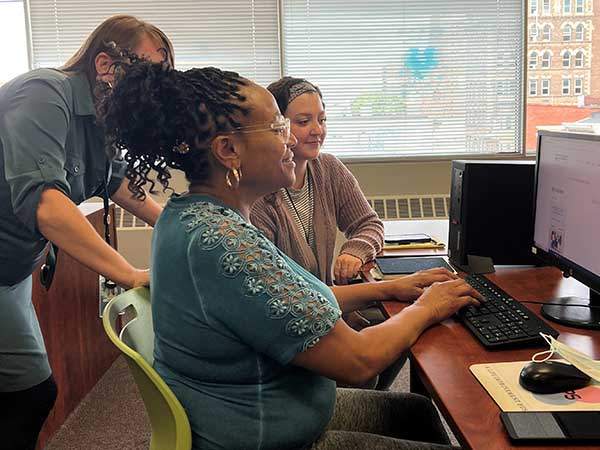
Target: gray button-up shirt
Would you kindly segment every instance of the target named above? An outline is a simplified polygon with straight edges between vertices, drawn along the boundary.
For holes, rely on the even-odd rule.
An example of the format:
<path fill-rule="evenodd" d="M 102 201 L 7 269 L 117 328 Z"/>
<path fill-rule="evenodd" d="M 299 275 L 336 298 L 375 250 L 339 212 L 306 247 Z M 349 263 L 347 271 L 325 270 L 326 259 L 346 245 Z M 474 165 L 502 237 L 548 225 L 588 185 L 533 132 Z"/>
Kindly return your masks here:
<path fill-rule="evenodd" d="M 29 276 L 42 256 L 46 241 L 37 228 L 36 213 L 42 191 L 49 186 L 62 191 L 76 204 L 102 193 L 106 176 L 107 156 L 102 128 L 96 124 L 95 109 L 90 84 L 84 74 L 68 74 L 52 69 L 38 69 L 22 75 L 0 87 L 0 285 L 12 285 Z M 118 189 L 124 177 L 126 165 L 123 161 L 113 161 L 111 177 L 108 188 L 111 195 Z"/>

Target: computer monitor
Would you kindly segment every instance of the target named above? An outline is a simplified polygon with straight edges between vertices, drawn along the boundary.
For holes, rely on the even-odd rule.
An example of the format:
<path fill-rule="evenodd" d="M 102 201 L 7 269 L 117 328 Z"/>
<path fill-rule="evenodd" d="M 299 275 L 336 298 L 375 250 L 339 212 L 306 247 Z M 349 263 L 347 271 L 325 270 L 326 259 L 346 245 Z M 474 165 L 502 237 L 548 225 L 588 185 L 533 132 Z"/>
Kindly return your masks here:
<path fill-rule="evenodd" d="M 555 299 L 542 308 L 542 314 L 548 319 L 571 326 L 600 329 L 600 136 L 546 131 L 539 131 L 538 138 L 534 206 L 534 239 L 532 251 L 544 261 L 560 268 L 566 276 L 572 276 L 590 288 L 590 298 L 569 297 Z"/>

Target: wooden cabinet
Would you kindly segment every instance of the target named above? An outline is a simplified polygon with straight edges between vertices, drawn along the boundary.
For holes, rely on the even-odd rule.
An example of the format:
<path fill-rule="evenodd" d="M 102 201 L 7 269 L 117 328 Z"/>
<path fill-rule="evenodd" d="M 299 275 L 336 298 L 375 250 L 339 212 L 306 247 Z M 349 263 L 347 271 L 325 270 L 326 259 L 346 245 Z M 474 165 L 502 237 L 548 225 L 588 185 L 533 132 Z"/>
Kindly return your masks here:
<path fill-rule="evenodd" d="M 63 252 L 59 251 L 54 279 L 49 291 L 40 285 L 39 268 L 33 275 L 33 300 L 45 340 L 50 362 L 58 388 L 58 396 L 54 407 L 40 435 L 38 447 L 43 448 L 49 439 L 113 363 L 119 353 L 105 335 L 99 315 L 99 279 L 98 274 L 88 269 Z M 98 232 L 103 236 L 103 208 L 101 203 L 80 204 L 80 209 Z M 111 238 L 116 249 L 116 233 L 114 217 L 114 206 L 111 205 Z"/>

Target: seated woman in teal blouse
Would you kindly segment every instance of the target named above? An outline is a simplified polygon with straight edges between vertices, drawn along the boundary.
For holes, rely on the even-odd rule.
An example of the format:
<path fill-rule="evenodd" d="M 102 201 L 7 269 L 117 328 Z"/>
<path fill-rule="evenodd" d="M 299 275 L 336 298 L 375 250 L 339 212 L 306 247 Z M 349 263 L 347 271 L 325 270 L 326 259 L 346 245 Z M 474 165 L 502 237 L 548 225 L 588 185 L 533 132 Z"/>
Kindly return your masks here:
<path fill-rule="evenodd" d="M 382 370 L 412 344 L 423 330 L 469 304 L 477 304 L 477 292 L 442 269 L 419 273 L 397 281 L 329 288 L 281 252 L 248 220 L 253 203 L 262 196 L 294 182 L 294 164 L 290 147 L 296 141 L 269 91 L 236 74 L 211 68 L 180 72 L 161 65 L 139 62 L 123 69 L 125 74 L 117 83 L 105 119 L 107 129 L 117 146 L 128 149 L 130 188 L 135 191 L 148 182 L 148 171 L 154 168 L 164 189 L 169 185 L 168 167 L 183 170 L 190 184 L 188 193 L 170 199 L 157 223 L 153 238 L 151 280 L 155 334 L 155 366 L 184 406 L 191 423 L 194 449 L 250 449 L 445 448 L 449 441 L 430 401 L 418 395 L 336 389 L 335 382 L 360 383 Z M 386 323 L 356 332 L 339 320 L 341 314 L 382 298 L 415 302 Z"/>

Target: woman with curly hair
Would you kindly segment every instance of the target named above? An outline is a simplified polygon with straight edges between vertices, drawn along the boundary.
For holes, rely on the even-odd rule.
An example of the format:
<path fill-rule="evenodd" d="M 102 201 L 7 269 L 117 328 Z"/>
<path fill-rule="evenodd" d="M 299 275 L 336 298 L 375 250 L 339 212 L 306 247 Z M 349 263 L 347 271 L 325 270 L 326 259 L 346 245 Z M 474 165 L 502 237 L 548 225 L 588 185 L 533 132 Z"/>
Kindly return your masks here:
<path fill-rule="evenodd" d="M 249 222 L 252 205 L 262 196 L 293 184 L 295 177 L 292 147 L 296 142 L 287 119 L 282 116 L 272 95 L 265 89 L 234 73 L 208 68 L 180 72 L 163 65 L 136 63 L 123 71 L 110 100 L 105 121 L 110 138 L 119 147 L 128 149 L 129 161 L 140 170 L 127 175 L 134 190 L 141 189 L 148 180 L 146 173 L 153 168 L 165 190 L 169 185 L 169 167 L 183 170 L 189 182 L 189 191 L 168 201 L 153 233 L 151 264 L 152 309 L 155 334 L 155 368 L 181 401 L 191 422 L 193 449 L 309 449 L 388 448 L 392 449 L 447 448 L 448 440 L 430 400 L 413 394 L 336 389 L 334 380 L 356 383 L 366 380 L 396 359 L 425 329 L 469 304 L 477 304 L 478 294 L 464 282 L 441 268 L 392 281 L 330 288 L 282 252 Z M 383 324 L 356 332 L 339 320 L 341 313 L 356 309 L 376 298 L 416 302 Z"/>
<path fill-rule="evenodd" d="M 104 91 L 113 83 L 112 65 L 126 55 L 173 63 L 173 53 L 170 41 L 159 29 L 134 17 L 121 15 L 109 18 L 97 27 L 75 55 L 61 69 L 37 69 L 17 77 L 0 88 L 0 423 L 1 447 L 9 449 L 34 449 L 39 432 L 56 399 L 56 389 L 39 324 L 32 303 L 32 273 L 42 257 L 49 241 L 91 269 L 124 286 L 147 285 L 149 274 L 132 266 L 100 237 L 75 205 L 94 196 L 110 197 L 118 204 L 150 224 L 155 222 L 162 208 L 151 199 L 132 196 L 123 180 L 128 165 L 114 159 L 114 152 L 107 152 L 102 128 L 96 120 L 96 110 Z"/>
<path fill-rule="evenodd" d="M 320 152 L 327 134 L 327 119 L 321 91 L 317 86 L 303 79 L 286 76 L 271 84 L 267 88 L 274 96 L 282 113 L 291 121 L 291 130 L 299 142 L 292 150 L 294 154 L 296 180 L 293 186 L 283 188 L 257 202 L 252 213 L 252 220 L 280 249 L 327 284 L 344 283 L 357 275 L 362 266 L 372 261 L 382 248 L 384 236 L 382 222 L 368 203 L 353 175 L 334 155 Z M 345 233 L 347 240 L 342 246 L 339 255 L 334 255 L 337 229 Z"/>

